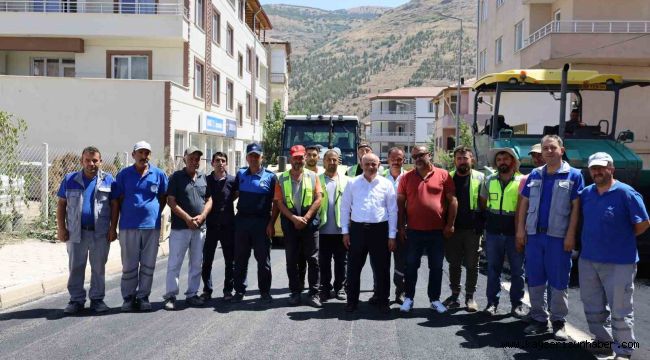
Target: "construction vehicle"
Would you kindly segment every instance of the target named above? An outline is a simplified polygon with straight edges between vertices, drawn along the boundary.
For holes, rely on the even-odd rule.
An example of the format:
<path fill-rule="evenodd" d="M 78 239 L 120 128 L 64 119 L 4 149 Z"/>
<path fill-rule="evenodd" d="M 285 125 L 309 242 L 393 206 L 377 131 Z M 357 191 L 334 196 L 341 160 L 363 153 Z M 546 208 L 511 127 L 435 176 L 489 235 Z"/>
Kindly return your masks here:
<path fill-rule="evenodd" d="M 644 196 L 646 207 L 650 208 L 650 170 L 644 170 L 641 158 L 625 144 L 634 142 L 634 132 L 627 130 L 617 132 L 619 98 L 625 89 L 636 86 L 644 87 L 650 85 L 650 80 L 628 80 L 619 75 L 599 73 L 595 71 L 570 70 L 568 64 L 562 69 L 554 70 L 537 69 L 523 70 L 514 70 L 484 75 L 473 84 L 474 96 L 474 120 L 473 125 L 474 147 L 478 168 L 490 171 L 487 155 L 491 148 L 511 147 L 521 159 L 521 173 L 529 173 L 533 166 L 527 155 L 533 145 L 539 143 L 543 135 L 556 134 L 564 140 L 565 159 L 571 166 L 581 169 L 587 184 L 593 183 L 586 165 L 591 154 L 601 151 L 609 153 L 615 161 L 617 179 L 631 185 Z M 576 109 L 582 118 L 583 108 L 596 106 L 602 108 L 604 102 L 611 105 L 611 119 L 599 120 L 596 124 L 588 123 L 571 129 L 567 128 L 567 114 L 572 109 Z M 650 261 L 650 230 L 639 237 L 638 248 L 641 261 Z M 589 96 L 590 99 L 598 99 L 598 104 L 583 104 L 584 92 L 597 92 L 611 95 L 611 99 L 604 101 L 603 96 Z M 479 104 L 486 104 L 492 108 L 491 116 L 479 125 L 478 114 Z M 522 106 L 521 96 L 537 96 L 536 100 L 530 102 L 531 108 L 526 111 Z M 540 97 L 550 101 L 540 105 Z M 572 102 L 567 102 L 570 95 Z"/>
<path fill-rule="evenodd" d="M 296 145 L 311 146 L 319 146 L 321 150 L 319 164 L 321 167 L 324 153 L 330 149 L 338 149 L 341 161 L 338 168 L 338 173 L 344 175 L 348 168 L 357 164 L 357 148 L 359 144 L 360 132 L 359 119 L 355 116 L 331 115 L 287 115 L 284 120 L 281 142 L 281 148 L 278 167 L 269 167 L 270 170 L 280 174 L 290 168 L 287 161 L 290 157 L 289 153 L 292 146 Z M 279 243 L 283 237 L 279 219 L 275 225 L 275 235 L 274 242 Z"/>

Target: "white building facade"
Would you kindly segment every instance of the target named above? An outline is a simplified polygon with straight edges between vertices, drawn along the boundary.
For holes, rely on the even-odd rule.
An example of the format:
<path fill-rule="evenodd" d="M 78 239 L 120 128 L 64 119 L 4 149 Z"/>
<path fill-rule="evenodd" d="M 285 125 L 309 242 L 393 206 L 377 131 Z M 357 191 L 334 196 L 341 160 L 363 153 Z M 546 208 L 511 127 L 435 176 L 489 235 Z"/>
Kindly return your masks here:
<path fill-rule="evenodd" d="M 37 145 L 45 142 L 55 147 L 78 148 L 93 144 L 105 154 L 130 153 L 132 144 L 143 139 L 152 143 L 154 159 L 172 159 L 178 165 L 187 146 L 195 145 L 204 150 L 204 158 L 209 159 L 214 152 L 221 151 L 229 155 L 230 171 L 244 164 L 245 147 L 248 143 L 262 141 L 261 123 L 267 111 L 270 57 L 259 36 L 271 25 L 258 0 L 136 0 L 94 1 L 48 0 L 44 1 L 0 0 L 0 109 L 24 119 L 28 125 L 26 142 Z"/>

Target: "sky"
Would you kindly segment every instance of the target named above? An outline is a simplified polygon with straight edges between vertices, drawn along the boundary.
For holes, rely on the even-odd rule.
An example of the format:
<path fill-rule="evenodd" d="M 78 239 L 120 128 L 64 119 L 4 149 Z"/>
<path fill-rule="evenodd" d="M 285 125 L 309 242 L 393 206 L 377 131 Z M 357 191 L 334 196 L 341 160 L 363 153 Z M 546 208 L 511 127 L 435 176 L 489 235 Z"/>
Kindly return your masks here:
<path fill-rule="evenodd" d="M 395 7 L 406 3 L 410 0 L 261 0 L 261 5 L 274 4 L 285 4 L 306 6 L 330 10 L 344 9 L 361 6 L 369 6 L 367 5 L 378 6 Z"/>

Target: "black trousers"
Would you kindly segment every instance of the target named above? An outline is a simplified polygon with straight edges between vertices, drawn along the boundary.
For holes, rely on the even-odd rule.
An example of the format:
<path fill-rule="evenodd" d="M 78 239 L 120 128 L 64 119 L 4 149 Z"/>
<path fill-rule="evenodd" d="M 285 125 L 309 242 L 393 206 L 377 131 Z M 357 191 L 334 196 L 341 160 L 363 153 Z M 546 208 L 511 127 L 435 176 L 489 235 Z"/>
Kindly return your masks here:
<path fill-rule="evenodd" d="M 320 291 L 324 292 L 328 292 L 332 290 L 338 291 L 345 287 L 346 283 L 347 251 L 342 241 L 342 235 L 319 234 L 319 247 L 320 287 Z M 334 283 L 332 287 L 332 269 L 331 262 L 333 257 L 334 261 Z"/>
<path fill-rule="evenodd" d="M 213 285 L 211 275 L 213 262 L 217 245 L 220 241 L 224 259 L 225 275 L 223 289 L 224 294 L 231 294 L 234 288 L 234 227 L 231 225 L 207 225 L 206 237 L 203 250 L 202 277 L 204 286 L 203 291 L 209 293 L 213 293 Z"/>
<path fill-rule="evenodd" d="M 247 285 L 246 282 L 250 255 L 252 250 L 257 263 L 257 272 L 259 289 L 262 294 L 270 292 L 271 282 L 272 278 L 270 257 L 271 241 L 266 234 L 266 227 L 269 221 L 269 217 L 251 217 L 237 216 L 235 220 L 235 244 L 234 248 L 235 258 L 234 281 L 234 288 L 237 293 L 245 294 Z"/>
<path fill-rule="evenodd" d="M 309 295 L 314 295 L 318 293 L 320 285 L 320 273 L 318 260 L 319 246 L 318 240 L 319 236 L 318 231 L 309 226 L 301 230 L 294 229 L 292 225 L 282 223 L 282 227 L 285 243 L 286 265 L 289 282 L 289 289 L 292 294 L 298 294 L 302 292 L 302 283 L 304 280 L 304 272 L 301 272 L 301 263 L 306 260 L 307 266 L 308 287 Z"/>
<path fill-rule="evenodd" d="M 371 224 L 352 222 L 350 228 L 350 242 L 348 271 L 347 282 L 347 289 L 348 303 L 356 305 L 358 302 L 360 290 L 360 275 L 369 253 L 371 259 L 374 277 L 376 284 L 375 293 L 378 299 L 378 304 L 382 305 L 389 303 L 390 281 L 390 252 L 388 248 L 388 223 L 386 222 Z"/>

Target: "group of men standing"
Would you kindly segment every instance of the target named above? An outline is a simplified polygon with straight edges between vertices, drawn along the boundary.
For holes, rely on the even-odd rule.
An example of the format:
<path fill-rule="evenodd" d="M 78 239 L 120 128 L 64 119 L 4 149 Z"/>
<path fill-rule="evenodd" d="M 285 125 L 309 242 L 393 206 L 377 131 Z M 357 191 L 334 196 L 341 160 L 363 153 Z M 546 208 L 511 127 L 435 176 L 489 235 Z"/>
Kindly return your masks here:
<path fill-rule="evenodd" d="M 133 147 L 134 164 L 120 171 L 116 178 L 102 171 L 100 150 L 89 146 L 82 151 L 82 171 L 67 174 L 59 190 L 57 211 L 58 239 L 67 242 L 70 270 L 68 285 L 70 301 L 64 312 L 74 315 L 85 307 L 84 271 L 89 257 L 91 265 L 90 307 L 98 313 L 109 309 L 104 302 L 104 269 L 111 243 L 119 236 L 123 268 L 121 281 L 122 311 L 152 310 L 149 300 L 160 234 L 160 217 L 165 204 L 169 205 L 172 215 L 164 309 L 175 310 L 181 264 L 189 251 L 188 289 L 185 293 L 187 306 L 201 306 L 213 296 L 212 265 L 217 244 L 221 243 L 225 265 L 223 299 L 240 303 L 246 294 L 248 262 L 252 250 L 255 257 L 261 301 L 271 302 L 271 240 L 278 215 L 284 236 L 291 305 L 300 305 L 307 275 L 308 304 L 315 307 L 332 298 L 348 301 L 344 309 L 350 313 L 358 308 L 361 271 L 369 254 L 373 275 L 373 295 L 370 300 L 382 312 L 389 312 L 391 251 L 394 259 L 395 302 L 401 303 L 400 312 L 412 310 L 421 255 L 427 253 L 429 272 L 427 293 L 431 308 L 440 314 L 460 306 L 462 264 L 466 267 L 465 305 L 468 312 L 479 311 L 475 298 L 481 237 L 484 233 L 488 272 L 485 314 L 497 315 L 504 258 L 508 257 L 512 284 L 510 289 L 511 315 L 528 320 L 525 334 L 546 333 L 550 318 L 555 339 L 566 340 L 565 322 L 568 311 L 568 285 L 581 210 L 583 216 L 580 277 L 582 299 L 589 326 L 598 341 L 613 343 L 618 357 L 628 357 L 633 350 L 623 345 L 634 341 L 632 297 L 637 258 L 635 237 L 649 228 L 650 224 L 641 196 L 629 186 L 613 179 L 614 163 L 607 153 L 594 153 L 587 164 L 594 184 L 585 188 L 582 173 L 563 160 L 564 148 L 561 138 L 550 134 L 530 150 L 534 170 L 526 177 L 519 172 L 520 160 L 514 148 L 493 149 L 487 156 L 495 172 L 487 176 L 473 169 L 473 151 L 462 145 L 453 151 L 455 170 L 450 172 L 434 166 L 426 146 L 415 146 L 410 153 L 416 168 L 406 173 L 402 168 L 405 152 L 397 147 L 389 151 L 389 168 L 384 171 L 367 143 L 358 146 L 359 165 L 350 168 L 347 175 L 339 172 L 340 154 L 335 148 L 324 153 L 322 174 L 316 166 L 320 149 L 295 144 L 290 151 L 291 168 L 278 176 L 262 167 L 263 155 L 259 144 L 249 144 L 246 150 L 247 167 L 238 170 L 235 176 L 226 173 L 228 155 L 217 151 L 210 160 L 214 170 L 208 176 L 197 171 L 203 154 L 196 146 L 185 149 L 184 167 L 169 178 L 149 162 L 152 147 L 142 140 Z M 440 301 L 444 258 L 448 261 L 451 296 Z M 527 314 L 522 301 L 527 280 L 531 306 Z M 202 295 L 198 295 L 201 277 L 204 285 Z"/>

